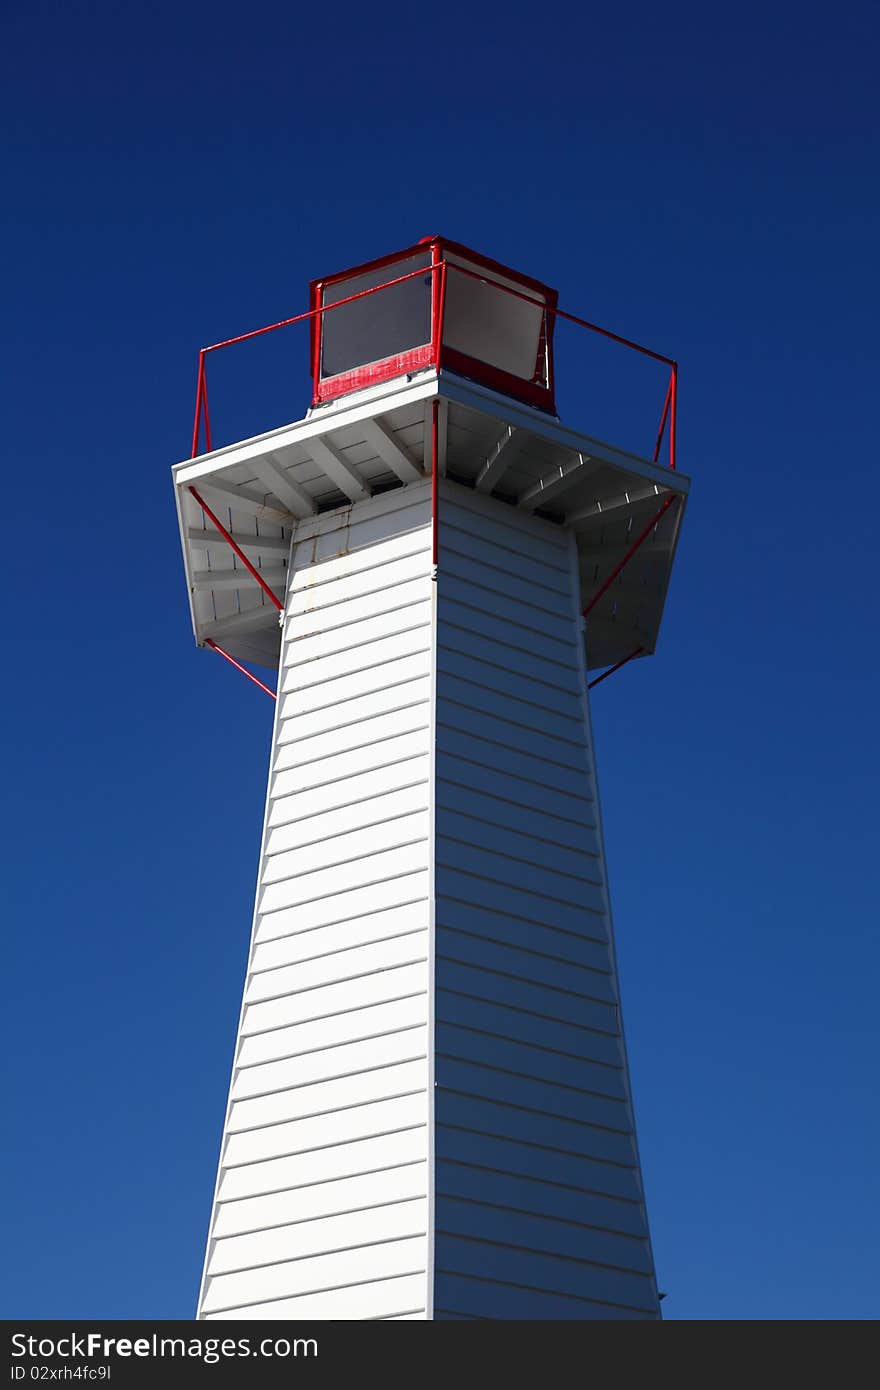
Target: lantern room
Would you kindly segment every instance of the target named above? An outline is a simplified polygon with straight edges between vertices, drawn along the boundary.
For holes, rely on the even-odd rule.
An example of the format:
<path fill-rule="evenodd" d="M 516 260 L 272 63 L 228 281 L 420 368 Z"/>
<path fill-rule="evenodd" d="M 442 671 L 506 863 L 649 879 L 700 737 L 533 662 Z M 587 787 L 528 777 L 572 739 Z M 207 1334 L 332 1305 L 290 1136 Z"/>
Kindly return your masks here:
<path fill-rule="evenodd" d="M 356 391 L 424 370 L 445 369 L 555 416 L 552 344 L 557 293 L 545 285 L 445 238 L 431 236 L 404 250 L 310 283 L 313 407 Z"/>

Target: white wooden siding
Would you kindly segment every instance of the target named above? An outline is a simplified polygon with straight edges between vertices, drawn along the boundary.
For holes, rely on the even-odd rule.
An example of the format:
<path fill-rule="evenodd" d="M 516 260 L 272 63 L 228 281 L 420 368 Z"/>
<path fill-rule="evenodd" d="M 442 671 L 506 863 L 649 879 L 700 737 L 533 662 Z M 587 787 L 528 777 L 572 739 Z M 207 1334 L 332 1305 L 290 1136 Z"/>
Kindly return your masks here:
<path fill-rule="evenodd" d="M 435 975 L 435 1223 L 434 1318 L 652 1318 L 658 1314 L 622 1038 L 586 693 L 573 540 L 565 531 L 447 482 L 442 489 L 438 594 L 435 823 L 436 886 Z"/>
<path fill-rule="evenodd" d="M 654 1318 L 658 1308 L 630 1102 L 587 699 L 574 541 L 564 530 L 445 480 L 441 486 L 439 581 L 432 582 L 430 487 L 421 483 L 298 524 L 292 547 L 272 762 L 255 918 L 199 1315 L 205 1318 Z"/>
<path fill-rule="evenodd" d="M 203 1317 L 362 1318 L 425 1317 L 428 1306 L 429 1146 L 429 908 L 433 610 L 429 487 L 417 485 L 299 525 L 292 546 L 271 772 L 254 927 L 199 1314 Z"/>

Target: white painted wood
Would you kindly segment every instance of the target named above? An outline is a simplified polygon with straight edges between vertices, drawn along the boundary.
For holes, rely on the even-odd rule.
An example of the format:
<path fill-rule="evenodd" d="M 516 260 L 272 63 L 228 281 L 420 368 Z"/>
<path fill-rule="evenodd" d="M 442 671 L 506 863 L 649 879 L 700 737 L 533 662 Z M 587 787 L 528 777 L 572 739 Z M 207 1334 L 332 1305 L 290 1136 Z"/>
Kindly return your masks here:
<path fill-rule="evenodd" d="M 291 673 L 303 666 L 340 653 L 349 661 L 351 653 L 355 660 L 369 658 L 374 665 L 375 653 L 370 646 L 374 643 L 431 623 L 428 585 L 421 585 L 409 593 L 406 604 L 394 605 L 387 610 L 374 615 L 360 613 L 329 628 L 315 631 L 313 622 L 303 620 L 299 634 L 293 637 L 287 634 L 290 650 L 285 652 L 284 661 Z"/>
<path fill-rule="evenodd" d="M 295 877 L 267 884 L 260 900 L 260 911 L 267 913 L 333 896 L 368 885 L 409 874 L 421 869 L 427 869 L 428 857 L 427 840 L 362 856 L 351 862 L 299 874 Z"/>
<path fill-rule="evenodd" d="M 509 1242 L 522 1286 L 559 1271 L 552 1297 L 632 1290 L 653 1289 L 622 1039 L 585 683 L 573 536 L 530 510 L 577 487 L 566 468 L 548 474 L 546 462 L 522 508 L 442 480 L 439 580 L 432 579 L 430 481 L 421 481 L 298 521 L 290 548 L 275 725 L 257 901 L 199 1316 L 424 1319 L 442 1305 L 444 1278 L 503 1299 L 503 1245 Z M 566 1192 L 591 1205 L 579 1246 L 565 1217 Z M 501 453 L 519 470 L 512 427 Z"/>
<path fill-rule="evenodd" d="M 431 667 L 432 603 L 429 484 L 413 482 L 400 494 L 369 498 L 337 450 L 315 439 L 310 446 L 331 477 L 360 503 L 343 515 L 313 516 L 299 523 L 291 550 L 272 763 L 254 929 L 199 1316 L 240 1309 L 243 1316 L 262 1316 L 260 1308 L 309 1300 L 310 1316 L 385 1317 L 425 1311 L 428 1295 L 429 972 L 429 773 L 432 742 Z M 382 435 L 382 448 L 404 473 L 402 447 Z"/>
<path fill-rule="evenodd" d="M 387 880 L 376 880 L 364 886 L 271 912 L 262 910 L 256 941 L 265 941 L 346 921 L 423 898 L 428 892 L 426 868 L 413 873 L 403 873 Z"/>
<path fill-rule="evenodd" d="M 577 454 L 574 458 L 554 469 L 522 492 L 518 498 L 518 505 L 528 512 L 546 505 L 582 482 L 601 466 L 598 461 L 582 454 Z"/>
<path fill-rule="evenodd" d="M 387 911 L 372 913 L 352 920 L 258 944 L 254 949 L 251 964 L 251 972 L 255 975 L 292 963 L 316 960 L 328 955 L 348 956 L 349 951 L 384 940 L 424 930 L 427 926 L 427 910 L 424 903 L 411 903 Z"/>
<path fill-rule="evenodd" d="M 424 929 L 393 936 L 389 939 L 335 951 L 293 964 L 251 974 L 244 996 L 249 1004 L 314 990 L 328 984 L 337 983 L 392 970 L 424 960 L 427 949 L 427 937 Z"/>
<path fill-rule="evenodd" d="M 430 549 L 430 502 L 426 503 L 422 488 L 400 490 L 360 505 L 347 528 L 341 524 L 341 517 L 335 513 L 330 520 L 320 516 L 311 524 L 302 523 L 297 527 L 293 543 L 293 561 L 288 612 L 298 612 L 300 595 L 304 592 L 322 593 L 326 587 L 346 580 L 364 571 L 373 571 L 374 578 L 365 582 L 364 588 L 375 586 L 375 575 L 385 573 L 387 566 L 399 564 Z M 363 534 L 368 519 L 377 519 L 385 524 L 381 549 L 376 549 L 373 539 L 356 549 L 347 548 L 353 534 L 356 539 Z M 335 550 L 328 554 L 319 553 L 316 535 L 323 539 L 325 535 L 335 540 Z M 378 505 L 383 501 L 387 504 L 381 512 Z"/>
<path fill-rule="evenodd" d="M 423 1058 L 369 1071 L 359 1071 L 351 1076 L 307 1083 L 289 1090 L 233 1103 L 227 1123 L 227 1132 L 233 1134 L 287 1121 L 348 1110 L 369 1102 L 416 1094 L 425 1087 Z"/>
<path fill-rule="evenodd" d="M 330 1288 L 344 1288 L 372 1279 L 393 1279 L 402 1275 L 424 1274 L 426 1243 L 424 1234 L 410 1238 L 319 1255 L 301 1260 L 257 1268 L 245 1272 L 211 1277 L 207 1285 L 203 1308 L 206 1312 L 230 1309 L 248 1303 L 293 1296 Z"/>
<path fill-rule="evenodd" d="M 321 868 L 342 865 L 349 861 L 426 840 L 428 832 L 428 814 L 426 810 L 407 815 L 399 813 L 395 806 L 395 814 L 388 820 L 353 831 L 348 834 L 335 834 L 324 839 L 284 853 L 277 853 L 264 870 L 264 883 L 270 883 L 304 875 Z"/>
<path fill-rule="evenodd" d="M 400 1165 L 424 1164 L 427 1153 L 427 1126 L 417 1123 L 408 1127 L 399 1127 L 373 1137 L 337 1144 L 265 1161 L 226 1167 L 223 1172 L 218 1193 L 221 1202 L 233 1202 L 253 1196 L 272 1194 L 276 1197 L 305 1188 L 315 1191 L 318 1186 L 344 1178 L 358 1178 L 388 1171 L 397 1171 Z M 372 1184 L 367 1183 L 364 1191 L 373 1192 Z"/>
<path fill-rule="evenodd" d="M 337 629 L 346 628 L 351 630 L 341 635 L 346 642 L 351 638 L 353 644 L 362 640 L 372 640 L 369 635 L 365 636 L 360 624 L 387 614 L 397 614 L 414 604 L 426 602 L 430 597 L 430 576 L 423 573 L 412 579 L 396 584 L 381 584 L 370 591 L 342 598 L 318 608 L 302 608 L 296 639 L 288 632 L 288 640 L 296 645 L 297 651 L 289 655 L 292 660 L 301 659 L 307 637 L 313 632 L 323 636 L 334 633 Z"/>
<path fill-rule="evenodd" d="M 370 495 L 369 489 L 360 475 L 339 449 L 325 439 L 315 436 L 309 440 L 308 447 L 310 454 L 317 464 L 352 501 L 358 501 Z"/>
<path fill-rule="evenodd" d="M 242 1067 L 271 1060 L 331 1049 L 354 1042 L 382 1038 L 398 1032 L 407 1032 L 424 1024 L 427 1018 L 427 1004 L 423 992 L 418 990 L 400 998 L 372 1004 L 350 1012 L 341 1012 L 302 1023 L 278 1028 L 241 1038 L 237 1063 Z"/>
<path fill-rule="evenodd" d="M 239 1067 L 232 1088 L 232 1097 L 237 1100 L 298 1086 L 309 1086 L 315 1081 L 331 1080 L 360 1072 L 364 1062 L 363 1049 L 359 1041 L 272 1062 Z M 395 1031 L 376 1039 L 371 1049 L 370 1062 L 378 1068 L 417 1060 L 427 1054 L 428 1042 L 426 1027 L 419 1027 Z"/>
<path fill-rule="evenodd" d="M 426 1204 L 422 1198 L 409 1201 L 394 1201 L 380 1208 L 347 1212 L 265 1229 L 258 1232 L 218 1239 L 214 1246 L 209 1267 L 209 1274 L 219 1274 L 273 1264 L 286 1260 L 297 1260 L 335 1250 L 346 1250 L 396 1239 L 403 1239 L 425 1235 Z"/>
<path fill-rule="evenodd" d="M 494 444 L 478 474 L 475 486 L 479 492 L 491 492 L 503 475 L 511 460 L 513 450 L 512 445 L 516 435 L 515 429 L 508 425 L 503 430 Z"/>
<path fill-rule="evenodd" d="M 197 570 L 192 572 L 191 581 L 194 588 L 215 591 L 230 589 L 242 589 L 249 590 L 254 584 L 253 577 L 242 567 L 230 570 Z M 268 566 L 260 569 L 261 577 L 273 590 L 282 590 L 286 579 L 286 569 L 281 566 Z"/>
<path fill-rule="evenodd" d="M 404 1165 L 288 1189 L 259 1196 L 221 1203 L 213 1231 L 217 1239 L 343 1213 L 377 1207 L 406 1200 L 412 1200 L 426 1195 L 428 1179 L 426 1161 L 414 1161 Z"/>
<path fill-rule="evenodd" d="M 224 508 L 231 508 L 236 512 L 252 516 L 260 520 L 284 526 L 292 523 L 294 516 L 289 511 L 276 508 L 266 502 L 266 494 L 258 492 L 257 490 L 228 483 L 221 477 L 212 477 L 197 485 L 197 490 L 225 524 L 225 519 L 222 513 Z"/>
<path fill-rule="evenodd" d="M 384 672 L 385 684 L 378 690 L 371 690 L 362 695 L 323 705 L 316 709 L 297 714 L 292 703 L 282 713 L 282 723 L 278 732 L 279 747 L 329 731 L 339 735 L 343 731 L 360 727 L 365 720 L 396 713 L 428 701 L 431 695 L 430 674 L 426 673 L 418 678 L 397 682 L 387 681 L 388 672 Z"/>
<path fill-rule="evenodd" d="M 321 843 L 329 845 L 339 837 L 354 831 L 366 831 L 374 827 L 392 823 L 399 817 L 428 809 L 428 779 L 423 782 L 401 787 L 396 791 L 360 800 L 324 813 L 317 813 L 270 830 L 267 840 L 266 854 L 273 855 L 305 846 Z"/>
<path fill-rule="evenodd" d="M 348 682 L 356 676 L 363 678 L 365 687 L 382 679 L 383 673 L 393 663 L 430 650 L 430 613 L 428 604 L 418 604 L 407 616 L 407 620 L 396 624 L 385 617 L 384 624 L 392 628 L 390 635 L 379 639 L 362 632 L 365 641 L 353 648 L 337 636 L 329 644 L 332 652 L 320 659 L 304 660 L 302 650 L 298 651 L 295 664 L 283 664 L 280 687 L 282 695 L 319 684 L 323 687 L 332 682 L 336 691 L 340 678 Z M 317 701 L 324 700 L 324 688 L 314 693 Z M 302 708 L 309 708 L 304 701 Z"/>
<path fill-rule="evenodd" d="M 374 417 L 365 419 L 362 426 L 366 437 L 389 467 L 404 483 L 415 481 L 421 478 L 421 473 L 397 438 L 393 434 L 381 421 Z"/>
<path fill-rule="evenodd" d="M 277 613 L 273 606 L 262 599 L 261 594 L 253 607 L 236 612 L 212 622 L 207 622 L 202 625 L 202 636 L 220 642 L 229 637 L 260 630 L 277 628 Z"/>
<path fill-rule="evenodd" d="M 246 551 L 273 553 L 282 553 L 286 558 L 290 549 L 290 534 L 278 536 L 231 531 L 231 535 L 236 544 Z M 228 555 L 228 544 L 219 532 L 189 525 L 186 529 L 186 536 L 194 550 L 211 550 L 224 555 Z"/>
<path fill-rule="evenodd" d="M 273 797 L 287 797 L 331 783 L 349 782 L 368 772 L 383 770 L 390 764 L 413 761 L 426 752 L 427 738 L 423 728 L 400 736 L 384 739 L 381 743 L 352 749 L 323 759 L 319 768 L 310 763 L 276 773 L 273 785 Z"/>
<path fill-rule="evenodd" d="M 219 1313 L 206 1313 L 206 1319 L 274 1320 L 303 1321 L 375 1319 L 415 1315 L 396 1312 L 418 1302 L 424 1295 L 424 1273 L 413 1276 L 388 1279 L 377 1282 L 367 1282 L 334 1289 L 326 1289 L 316 1294 L 268 1301 L 256 1305 L 235 1307 Z"/>
<path fill-rule="evenodd" d="M 400 585 L 410 581 L 418 581 L 424 577 L 424 545 L 420 544 L 418 549 L 397 559 L 386 559 L 367 570 L 350 566 L 335 580 L 324 579 L 319 583 L 301 587 L 291 595 L 288 606 L 288 613 L 304 614 L 352 600 L 365 604 L 370 596 L 376 601 L 382 598 L 397 600 L 401 597 Z M 321 622 L 327 621 L 334 615 L 322 615 Z"/>
<path fill-rule="evenodd" d="M 336 809 L 348 808 L 417 784 L 427 783 L 429 768 L 426 754 L 420 756 L 397 758 L 388 765 L 379 765 L 361 774 L 335 779 L 323 787 L 312 785 L 307 792 L 291 792 L 286 795 L 278 793 L 273 799 L 270 815 L 270 825 L 283 825 Z"/>
<path fill-rule="evenodd" d="M 430 489 L 424 485 L 415 485 L 383 493 L 360 503 L 355 510 L 346 505 L 297 523 L 295 568 L 335 559 L 340 561 L 343 569 L 371 568 L 397 552 L 396 548 L 418 539 L 419 547 L 424 549 L 430 538 L 423 529 L 430 526 L 431 508 Z M 380 542 L 389 546 L 388 552 L 368 549 Z M 313 582 L 325 573 L 312 572 L 309 582 Z M 326 571 L 328 577 L 334 573 L 332 565 Z"/>
<path fill-rule="evenodd" d="M 402 998 L 421 992 L 427 988 L 426 960 L 417 962 L 374 972 L 358 978 L 247 1006 L 243 1014 L 242 1036 L 321 1018 L 337 1013 L 358 1011 L 376 1004 Z"/>
<path fill-rule="evenodd" d="M 439 657 L 435 805 L 435 1148 L 440 1160 L 436 1177 L 436 1305 L 505 1316 L 511 1282 L 572 1297 L 637 1298 L 638 1307 L 657 1307 L 643 1204 L 634 1201 L 625 1238 L 615 1234 L 616 1205 L 592 1170 L 613 1164 L 641 1197 L 611 946 L 611 928 L 588 719 L 574 539 L 560 528 L 447 483 L 443 496 L 438 627 Z M 536 610 L 497 586 L 500 571 L 566 600 L 532 630 Z M 566 1223 L 580 1188 L 592 1192 L 590 1222 L 578 1231 Z M 447 539 L 467 561 L 467 575 L 444 577 Z M 462 1301 L 461 1289 L 479 1289 L 479 1308 Z M 564 472 L 544 487 L 566 492 Z M 540 1298 L 532 1297 L 531 1317 L 541 1317 Z"/>
<path fill-rule="evenodd" d="M 224 1154 L 224 1166 L 234 1166 L 342 1144 L 427 1124 L 427 1114 L 424 1094 L 411 1093 L 404 1096 L 386 1098 L 367 1104 L 229 1135 Z"/>
<path fill-rule="evenodd" d="M 352 721 L 341 728 L 337 726 L 325 733 L 299 739 L 281 747 L 276 757 L 275 770 L 279 772 L 293 766 L 302 766 L 324 759 L 332 753 L 338 754 L 366 746 L 373 746 L 385 740 L 406 733 L 417 732 L 423 729 L 430 719 L 429 698 L 423 695 L 421 700 L 387 709 L 389 702 L 386 698 L 386 710 L 368 719 Z"/>
<path fill-rule="evenodd" d="M 301 686 L 280 698 L 280 716 L 284 722 L 279 730 L 279 742 L 287 742 L 290 730 L 295 738 L 297 725 L 290 725 L 290 720 L 314 715 L 317 726 L 311 732 L 317 732 L 321 728 L 332 727 L 337 719 L 337 706 L 352 700 L 365 699 L 420 677 L 430 679 L 431 656 L 429 644 L 423 646 L 420 642 L 419 649 L 413 654 L 372 664 L 358 672 L 358 686 L 362 694 L 351 696 L 351 673 L 310 686 Z M 381 712 L 382 704 L 372 708 L 371 713 Z M 399 696 L 389 696 L 389 702 L 393 703 Z"/>
<path fill-rule="evenodd" d="M 268 453 L 253 460 L 253 468 L 258 478 L 282 503 L 295 517 L 299 518 L 315 514 L 317 508 L 314 500 L 279 464 L 274 454 Z"/>
<path fill-rule="evenodd" d="M 634 504 L 656 498 L 659 504 L 664 498 L 665 490 L 656 484 L 646 487 L 637 487 L 613 497 L 594 502 L 566 513 L 566 525 L 577 528 L 583 524 L 592 523 L 601 518 L 627 512 Z"/>

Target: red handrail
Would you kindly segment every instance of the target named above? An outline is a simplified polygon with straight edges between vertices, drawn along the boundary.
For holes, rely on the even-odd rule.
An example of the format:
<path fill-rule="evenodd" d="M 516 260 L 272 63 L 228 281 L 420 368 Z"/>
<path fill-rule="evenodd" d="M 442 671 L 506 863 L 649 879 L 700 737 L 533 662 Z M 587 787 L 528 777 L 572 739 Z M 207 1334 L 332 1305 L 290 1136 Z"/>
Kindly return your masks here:
<path fill-rule="evenodd" d="M 241 343 L 298 323 L 314 320 L 333 310 L 419 277 L 432 276 L 432 320 L 431 345 L 435 364 L 440 361 L 446 298 L 447 269 L 493 286 L 502 292 L 533 305 L 541 302 L 534 296 L 518 291 L 487 274 L 475 271 L 465 266 L 435 258 L 431 264 L 326 304 L 276 322 L 209 345 L 200 349 L 191 457 L 197 457 L 202 417 L 205 423 L 205 442 L 208 453 L 212 449 L 207 390 L 206 354 Z M 544 313 L 572 323 L 671 368 L 652 460 L 658 462 L 664 434 L 669 425 L 669 468 L 676 469 L 677 387 L 678 364 L 675 360 L 640 343 L 557 307 L 543 304 Z"/>

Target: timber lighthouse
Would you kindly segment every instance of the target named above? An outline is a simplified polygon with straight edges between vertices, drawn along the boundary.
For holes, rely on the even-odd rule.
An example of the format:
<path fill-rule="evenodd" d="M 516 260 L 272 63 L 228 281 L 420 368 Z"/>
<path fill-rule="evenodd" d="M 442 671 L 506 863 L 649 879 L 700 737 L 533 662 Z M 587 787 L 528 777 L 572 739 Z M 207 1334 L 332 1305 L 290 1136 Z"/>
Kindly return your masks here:
<path fill-rule="evenodd" d="M 248 662 L 277 671 L 277 696 L 256 903 L 198 1314 L 201 1319 L 653 1319 L 660 1317 L 624 1048 L 589 706 L 589 685 L 655 650 L 688 484 L 675 467 L 677 368 L 672 360 L 563 311 L 549 286 L 438 236 L 314 283 L 308 312 L 201 352 L 192 457 L 173 470 L 194 636 L 275 696 L 275 678 L 247 671 Z M 577 325 L 657 363 L 659 430 L 640 457 L 561 422 L 555 400 L 554 352 L 561 325 Z M 313 398 L 303 420 L 215 448 L 208 418 L 207 367 L 212 351 L 300 322 L 308 325 Z"/>

